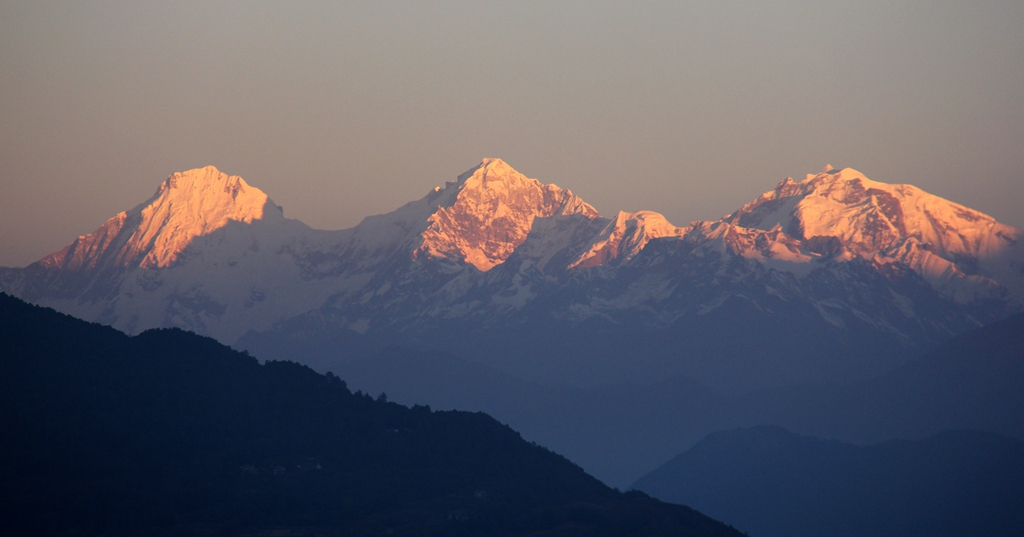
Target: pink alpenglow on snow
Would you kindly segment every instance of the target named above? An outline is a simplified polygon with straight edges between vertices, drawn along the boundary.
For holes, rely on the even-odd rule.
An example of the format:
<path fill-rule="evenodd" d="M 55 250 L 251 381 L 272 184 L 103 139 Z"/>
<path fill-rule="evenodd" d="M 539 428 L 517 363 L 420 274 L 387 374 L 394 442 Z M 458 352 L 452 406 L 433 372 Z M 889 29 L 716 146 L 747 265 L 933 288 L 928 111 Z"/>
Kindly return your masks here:
<path fill-rule="evenodd" d="M 268 202 L 274 209 L 270 213 L 280 215 L 282 211 L 260 190 L 250 186 L 239 176 L 228 176 L 212 166 L 172 174 L 160 185 L 154 197 L 128 212 L 122 212 L 109 220 L 95 232 L 81 237 L 60 251 L 45 257 L 39 262 L 47 267 L 68 269 L 97 268 L 105 260 L 108 265 L 125 267 L 135 265 L 143 268 L 164 268 L 170 266 L 193 240 L 223 227 L 231 221 L 249 223 L 263 218 Z M 110 252 L 110 247 L 116 247 L 116 252 Z"/>

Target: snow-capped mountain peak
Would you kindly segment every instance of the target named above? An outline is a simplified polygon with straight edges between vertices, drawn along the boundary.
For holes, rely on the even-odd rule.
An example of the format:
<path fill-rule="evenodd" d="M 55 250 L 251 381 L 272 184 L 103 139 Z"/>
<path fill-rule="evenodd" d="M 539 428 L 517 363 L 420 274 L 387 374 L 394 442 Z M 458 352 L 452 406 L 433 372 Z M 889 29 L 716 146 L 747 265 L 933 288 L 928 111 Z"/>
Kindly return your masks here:
<path fill-rule="evenodd" d="M 211 166 L 173 174 L 161 183 L 153 197 L 130 211 L 120 213 L 106 222 L 97 231 L 79 238 L 63 249 L 40 260 L 40 264 L 47 268 L 61 268 L 74 270 L 104 266 L 139 266 L 143 268 L 164 268 L 174 263 L 180 253 L 197 237 L 209 234 L 233 221 L 247 223 L 267 217 L 282 218 L 282 211 L 262 191 L 247 184 L 241 177 L 228 175 Z"/>
<path fill-rule="evenodd" d="M 255 349 L 284 349 L 293 342 L 320 341 L 326 359 L 340 354 L 333 346 L 357 333 L 359 341 L 413 344 L 441 348 L 470 334 L 495 334 L 498 344 L 471 336 L 464 349 L 483 360 L 508 346 L 504 363 L 517 372 L 527 356 L 575 378 L 584 370 L 605 381 L 631 369 L 647 352 L 626 353 L 604 336 L 616 333 L 632 346 L 651 340 L 651 369 L 678 363 L 679 350 L 736 344 L 733 357 L 772 353 L 763 364 L 783 364 L 807 342 L 852 341 L 847 366 L 866 373 L 874 366 L 856 361 L 891 347 L 930 345 L 952 334 L 1024 309 L 1024 232 L 911 186 L 872 181 L 854 169 L 826 169 L 799 182 L 789 178 L 724 219 L 677 227 L 655 211 L 621 212 L 607 219 L 570 191 L 523 176 L 500 159 L 486 159 L 467 172 L 390 213 L 368 217 L 351 230 L 317 231 L 284 216 L 263 192 L 211 167 L 171 175 L 148 201 L 115 217 L 61 251 L 23 269 L 0 268 L 0 290 L 132 333 L 155 327 L 177 326 Z M 739 369 L 717 352 L 707 355 L 709 368 Z M 580 359 L 570 368 L 562 358 Z"/>
<path fill-rule="evenodd" d="M 727 222 L 745 227 L 768 230 L 777 225 L 795 238 L 806 240 L 816 237 L 835 237 L 866 258 L 904 238 L 915 238 L 945 256 L 979 256 L 1002 246 L 989 243 L 998 240 L 999 232 L 1008 236 L 1019 230 L 999 223 L 989 216 L 925 192 L 911 185 L 882 183 L 870 180 L 852 167 L 839 170 L 829 170 L 813 175 L 798 183 L 788 178 L 775 188 L 725 218 Z"/>
<path fill-rule="evenodd" d="M 888 184 L 870 180 L 860 172 L 851 168 L 836 170 L 828 166 L 822 173 L 808 175 L 801 183 L 788 178 L 769 191 L 723 220 L 732 224 L 767 231 L 778 225 L 789 237 L 803 242 L 805 249 L 820 253 L 825 245 L 831 255 L 840 249 L 844 254 L 882 263 L 899 262 L 916 270 L 937 288 L 966 301 L 976 298 L 978 286 L 992 288 L 992 282 L 979 274 L 995 275 L 1012 289 L 1024 288 L 1024 276 L 1011 268 L 1019 265 L 1021 255 L 1016 245 L 1023 238 L 1021 230 L 999 223 L 992 217 L 934 195 L 908 184 Z"/>
<path fill-rule="evenodd" d="M 614 220 L 609 223 L 593 241 L 588 250 L 569 266 L 570 269 L 582 269 L 606 264 L 612 260 L 626 261 L 638 254 L 650 240 L 665 237 L 682 237 L 687 229 L 672 225 L 662 214 L 652 211 L 640 211 L 628 213 L 620 211 Z"/>
<path fill-rule="evenodd" d="M 589 218 L 598 218 L 598 211 L 570 191 L 524 176 L 500 159 L 487 158 L 478 166 L 461 175 L 455 183 L 449 183 L 445 189 L 428 194 L 440 198 L 436 211 L 427 218 L 428 227 L 421 235 L 422 241 L 414 252 L 414 257 L 449 258 L 467 262 L 484 272 L 503 262 L 525 241 L 535 219 L 561 215 L 581 214 Z"/>

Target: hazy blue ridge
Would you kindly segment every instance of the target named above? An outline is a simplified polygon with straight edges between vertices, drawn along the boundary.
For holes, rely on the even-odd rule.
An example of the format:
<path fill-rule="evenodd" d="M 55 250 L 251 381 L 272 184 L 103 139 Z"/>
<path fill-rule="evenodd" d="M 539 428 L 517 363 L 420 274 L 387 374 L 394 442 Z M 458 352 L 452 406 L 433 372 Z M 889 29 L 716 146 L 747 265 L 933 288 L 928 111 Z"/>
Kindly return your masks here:
<path fill-rule="evenodd" d="M 291 362 L 259 362 L 207 338 L 175 329 L 151 330 L 133 337 L 0 294 L 0 412 L 4 417 L 0 446 L 0 510 L 7 535 L 193 535 L 243 535 L 286 529 L 300 535 L 660 535 L 727 536 L 739 533 L 686 507 L 662 503 L 639 493 L 623 493 L 610 489 L 561 456 L 522 439 L 517 432 L 482 413 L 436 412 L 424 406 L 407 407 L 349 390 L 343 380 Z"/>
<path fill-rule="evenodd" d="M 711 434 L 687 451 L 637 481 L 634 487 L 666 501 L 686 502 L 757 537 L 846 536 L 1016 536 L 1024 534 L 1024 442 L 991 433 L 972 431 L 949 431 L 921 440 L 896 440 L 864 446 L 797 435 L 774 425 Z"/>
<path fill-rule="evenodd" d="M 884 375 L 850 383 L 824 383 L 790 386 L 740 395 L 723 394 L 685 377 L 672 377 L 648 385 L 619 384 L 589 388 L 532 383 L 483 365 L 440 352 L 421 352 L 393 346 L 370 357 L 341 364 L 335 369 L 355 389 L 387 393 L 395 400 L 408 404 L 425 403 L 434 407 L 484 411 L 521 432 L 525 437 L 562 453 L 604 482 L 623 488 L 713 432 L 774 423 L 801 434 L 865 444 L 899 438 L 922 439 L 946 430 L 969 429 L 987 431 L 1024 440 L 1024 329 L 1024 313 L 971 331 Z M 816 346 L 812 350 L 820 354 L 830 352 L 828 346 Z"/>

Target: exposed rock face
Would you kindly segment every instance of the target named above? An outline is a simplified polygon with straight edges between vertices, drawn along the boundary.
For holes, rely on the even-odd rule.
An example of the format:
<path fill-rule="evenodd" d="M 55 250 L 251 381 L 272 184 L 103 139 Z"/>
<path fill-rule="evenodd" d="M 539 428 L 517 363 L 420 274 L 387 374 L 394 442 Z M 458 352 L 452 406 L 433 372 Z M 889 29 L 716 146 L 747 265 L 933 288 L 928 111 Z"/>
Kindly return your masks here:
<path fill-rule="evenodd" d="M 322 356 L 338 356 L 337 338 L 448 348 L 474 358 L 497 360 L 525 377 L 539 367 L 560 378 L 582 371 L 605 381 L 643 370 L 702 375 L 676 366 L 698 358 L 682 356 L 731 346 L 744 361 L 808 354 L 808 341 L 849 347 L 849 357 L 889 352 L 874 368 L 888 367 L 890 357 L 928 347 L 965 330 L 1024 308 L 1024 250 L 1021 231 L 911 186 L 877 183 L 852 169 L 828 170 L 799 182 L 788 179 L 725 219 L 677 227 L 655 212 L 620 213 L 608 220 L 570 191 L 523 176 L 499 159 L 486 159 L 478 166 L 391 213 L 368 217 L 351 230 L 319 231 L 285 218 L 265 193 L 211 167 L 172 175 L 151 199 L 25 269 L 0 269 L 0 290 L 132 333 L 152 327 L 177 326 L 266 352 L 253 338 L 270 337 L 286 349 L 295 342 L 320 341 Z M 700 355 L 726 375 L 755 365 Z M 764 342 L 772 325 L 790 340 Z M 763 360 L 764 376 L 785 369 Z M 533 366 L 516 357 L 523 354 L 538 360 Z M 566 365 L 569 357 L 590 362 Z"/>
<path fill-rule="evenodd" d="M 911 268 L 947 296 L 962 303 L 1007 295 L 1018 303 L 1024 300 L 1024 265 L 1017 245 L 1022 235 L 1021 230 L 1000 223 L 989 216 L 925 192 L 911 185 L 892 185 L 871 181 L 858 171 L 849 168 L 841 170 L 828 169 L 799 183 L 788 179 L 723 220 L 746 228 L 769 230 L 778 225 L 808 253 L 848 259 L 855 256 L 881 264 L 899 263 Z"/>
<path fill-rule="evenodd" d="M 651 211 L 642 211 L 627 213 L 620 211 L 614 220 L 608 224 L 594 240 L 589 249 L 574 262 L 569 265 L 569 269 L 582 269 L 604 265 L 616 259 L 620 262 L 627 261 L 639 253 L 650 240 L 665 237 L 682 237 L 685 233 L 685 229 L 674 226 L 661 214 Z"/>
<path fill-rule="evenodd" d="M 592 219 L 599 216 L 594 208 L 575 195 L 552 184 L 544 184 L 524 176 L 499 159 L 485 159 L 480 166 L 460 176 L 456 184 L 447 187 L 458 191 L 451 205 L 438 207 L 436 212 L 428 218 L 429 226 L 422 234 L 422 244 L 415 250 L 414 255 L 456 259 L 471 264 L 481 271 L 486 271 L 503 262 L 525 241 L 535 219 L 560 215 L 580 214 Z"/>
<path fill-rule="evenodd" d="M 41 259 L 38 263 L 47 269 L 80 270 L 97 268 L 105 254 L 111 249 L 112 245 L 116 242 L 125 226 L 128 217 L 126 212 L 122 212 L 107 221 L 95 232 L 80 237 L 61 250 L 50 254 Z"/>
<path fill-rule="evenodd" d="M 271 319 L 289 310 L 294 315 L 311 307 L 310 302 L 279 296 L 258 308 L 266 297 L 263 290 L 277 283 L 284 289 L 296 287 L 283 282 L 300 278 L 296 271 L 274 261 L 283 244 L 309 228 L 295 221 L 286 221 L 280 208 L 263 192 L 247 184 L 241 177 L 228 175 L 211 166 L 173 174 L 161 183 L 153 197 L 134 208 L 116 215 L 91 234 L 79 237 L 68 246 L 15 273 L 8 270 L 2 289 L 25 298 L 89 320 L 103 322 L 132 334 L 153 327 L 176 326 L 224 339 L 238 336 L 255 326 L 271 327 Z M 273 247 L 259 254 L 260 244 Z"/>
<path fill-rule="evenodd" d="M 79 270 L 113 266 L 122 267 L 138 266 L 145 269 L 168 267 L 177 260 L 180 253 L 197 237 L 209 234 L 225 226 L 230 221 L 249 223 L 263 218 L 268 205 L 274 209 L 267 213 L 278 217 L 282 212 L 263 192 L 248 185 L 241 177 L 224 174 L 211 165 L 203 168 L 173 174 L 160 185 L 154 197 L 128 212 L 119 213 L 93 233 L 80 237 L 60 251 L 49 255 L 38 262 L 47 269 Z"/>

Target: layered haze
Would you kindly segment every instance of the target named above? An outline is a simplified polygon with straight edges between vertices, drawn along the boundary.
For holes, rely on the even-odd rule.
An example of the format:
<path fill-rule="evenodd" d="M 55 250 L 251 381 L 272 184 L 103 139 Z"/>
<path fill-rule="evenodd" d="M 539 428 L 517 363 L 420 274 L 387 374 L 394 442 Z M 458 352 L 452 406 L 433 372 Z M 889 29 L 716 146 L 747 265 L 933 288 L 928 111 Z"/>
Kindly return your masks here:
<path fill-rule="evenodd" d="M 931 434 L 953 425 L 1019 436 L 1020 327 L 1024 290 L 1024 231 L 908 184 L 880 183 L 851 168 L 828 168 L 799 180 L 785 179 L 722 219 L 676 226 L 654 210 L 603 215 L 571 190 L 522 175 L 499 158 L 485 158 L 476 166 L 389 213 L 369 217 L 346 231 L 317 230 L 284 216 L 270 193 L 211 166 L 171 174 L 151 197 L 26 268 L 0 267 L 0 291 L 135 335 L 151 328 L 177 327 L 219 339 L 264 360 L 295 360 L 322 371 L 333 371 L 365 393 L 384 393 L 401 403 L 486 411 L 538 442 L 564 453 L 608 484 L 625 485 L 707 433 L 729 426 L 777 423 L 803 433 L 838 435 L 854 443 Z"/>
<path fill-rule="evenodd" d="M 0 320 L 0 380 L 0 414 L 9 418 L 0 471 L 13 479 L 8 526 L 87 534 L 123 528 L 140 533 L 318 533 L 506 534 L 881 535 L 1019 535 L 1024 524 L 1024 168 L 1024 1 L 790 0 L 770 3 L 728 2 L 302 2 L 0 2 Z"/>
<path fill-rule="evenodd" d="M 240 3 L 147 5 L 4 3 L 0 12 L 0 266 L 26 266 L 151 195 L 154 184 L 170 172 L 214 164 L 270 192 L 287 215 L 318 229 L 349 229 L 366 216 L 385 213 L 484 155 L 501 155 L 526 175 L 567 185 L 604 215 L 649 208 L 677 225 L 720 218 L 765 189 L 764 181 L 798 176 L 830 162 L 838 168 L 852 166 L 885 183 L 906 182 L 1024 228 L 1019 151 L 1024 145 L 1024 33 L 1024 6 L 1016 2 L 988 2 L 979 7 L 950 2 L 801 2 L 773 6 L 669 4 L 554 6 L 536 1 L 506 5 L 469 3 L 353 5 Z"/>

